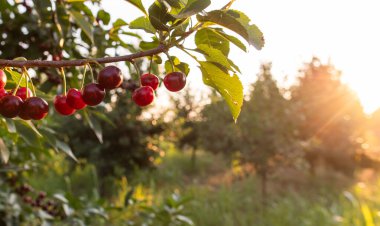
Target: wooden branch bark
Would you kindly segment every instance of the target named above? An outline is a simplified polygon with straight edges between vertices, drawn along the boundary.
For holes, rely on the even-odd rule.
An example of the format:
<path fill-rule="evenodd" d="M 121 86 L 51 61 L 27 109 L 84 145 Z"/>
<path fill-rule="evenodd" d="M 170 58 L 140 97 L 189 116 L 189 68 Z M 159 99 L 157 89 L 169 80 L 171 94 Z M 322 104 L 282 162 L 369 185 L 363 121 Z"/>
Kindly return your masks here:
<path fill-rule="evenodd" d="M 131 61 L 138 58 L 149 56 L 151 56 L 168 51 L 172 46 L 168 47 L 163 45 L 157 47 L 149 50 L 122 56 L 100 58 L 90 59 L 65 60 L 59 61 L 54 61 L 32 60 L 23 61 L 15 60 L 10 60 L 0 59 L 0 67 L 15 67 L 20 68 L 27 67 L 25 68 L 38 67 L 52 67 L 56 68 L 67 67 L 81 66 L 85 65 L 89 63 L 98 63 L 102 64 L 115 62 L 126 61 Z"/>

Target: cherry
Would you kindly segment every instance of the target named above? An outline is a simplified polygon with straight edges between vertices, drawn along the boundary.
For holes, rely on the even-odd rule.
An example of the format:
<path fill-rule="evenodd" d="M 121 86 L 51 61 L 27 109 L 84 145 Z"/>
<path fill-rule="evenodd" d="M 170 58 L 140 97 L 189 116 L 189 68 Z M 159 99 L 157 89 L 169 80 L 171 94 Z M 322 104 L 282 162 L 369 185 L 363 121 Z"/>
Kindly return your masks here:
<path fill-rule="evenodd" d="M 6 90 L 4 88 L 0 88 L 0 98 L 1 98 L 6 95 L 8 94 Z"/>
<path fill-rule="evenodd" d="M 184 73 L 180 72 L 171 72 L 166 75 L 163 82 L 164 82 L 165 87 L 170 91 L 175 92 L 179 91 L 185 87 L 186 83 L 186 76 Z"/>
<path fill-rule="evenodd" d="M 94 83 L 90 83 L 85 86 L 82 92 L 82 97 L 85 103 L 90 106 L 94 106 L 100 104 L 104 98 L 105 96 L 105 91 L 103 87 L 98 84 Z"/>
<path fill-rule="evenodd" d="M 23 101 L 27 99 L 27 92 L 29 97 L 33 96 L 32 92 L 29 88 L 23 87 L 19 88 L 16 92 L 16 96 L 19 96 Z"/>
<path fill-rule="evenodd" d="M 29 120 L 31 119 L 36 120 L 40 120 L 44 118 L 45 118 L 48 113 L 49 109 L 49 106 L 47 102 L 43 99 L 39 97 L 29 97 L 31 98 L 27 98 L 23 104 L 20 112 L 19 117 L 25 120 Z"/>
<path fill-rule="evenodd" d="M 67 100 L 66 100 L 68 105 L 72 108 L 77 109 L 75 110 L 80 110 L 87 106 L 83 99 L 82 94 L 80 91 L 74 88 L 72 88 L 68 91 L 67 96 Z"/>
<path fill-rule="evenodd" d="M 156 90 L 159 84 L 159 80 L 157 76 L 153 74 L 147 73 L 148 74 L 143 74 L 140 79 L 142 87 L 143 86 L 149 86 L 154 90 Z"/>
<path fill-rule="evenodd" d="M 112 89 L 116 88 L 120 86 L 123 80 L 123 75 L 122 77 L 121 71 L 118 67 L 114 66 L 107 66 L 99 72 L 98 79 L 98 81 L 99 85 L 105 89 Z"/>
<path fill-rule="evenodd" d="M 135 103 L 139 106 L 143 107 L 146 106 L 150 104 L 154 101 L 154 90 L 149 86 L 144 86 L 137 89 L 133 92 L 132 98 Z"/>
<path fill-rule="evenodd" d="M 0 99 L 0 114 L 5 117 L 8 118 L 12 118 L 16 117 L 19 113 L 21 109 L 21 107 L 23 103 L 22 99 L 20 97 L 11 95 L 6 95 Z"/>
<path fill-rule="evenodd" d="M 67 96 L 62 95 L 58 95 L 57 97 L 56 95 L 54 102 L 54 106 L 57 112 L 63 115 L 67 116 L 73 114 L 76 110 L 68 105 L 67 102 Z"/>
<path fill-rule="evenodd" d="M 3 70 L 0 70 L 0 89 L 3 89 L 5 86 L 7 82 L 7 77 Z"/>

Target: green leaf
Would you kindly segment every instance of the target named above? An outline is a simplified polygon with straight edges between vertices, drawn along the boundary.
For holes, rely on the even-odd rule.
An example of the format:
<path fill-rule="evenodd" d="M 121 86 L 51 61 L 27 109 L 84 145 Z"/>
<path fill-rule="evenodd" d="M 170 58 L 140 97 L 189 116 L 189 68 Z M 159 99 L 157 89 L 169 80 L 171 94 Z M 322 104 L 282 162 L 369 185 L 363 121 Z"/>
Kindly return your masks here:
<path fill-rule="evenodd" d="M 212 63 L 206 62 L 199 62 L 203 77 L 203 82 L 207 85 L 217 90 L 223 97 L 227 103 L 229 107 L 234 120 L 236 121 L 240 113 L 243 102 L 243 87 L 241 82 L 237 75 L 235 74 L 231 76 Z"/>
<path fill-rule="evenodd" d="M 175 20 L 175 18 L 171 15 L 169 14 L 168 9 L 165 5 L 156 0 L 149 8 L 148 10 L 149 14 L 149 19 L 152 25 L 155 29 L 165 31 L 169 31 L 169 26 L 165 24 L 167 24 L 167 23 Z"/>
<path fill-rule="evenodd" d="M 235 32 L 244 38 L 249 44 L 254 46 L 258 50 L 262 49 L 265 43 L 263 34 L 256 25 L 250 23 L 250 19 L 243 13 L 239 11 L 235 10 L 226 10 L 228 11 L 220 10 L 215 10 L 208 13 L 204 16 L 198 15 L 197 19 L 202 22 L 211 22 L 225 27 Z"/>
<path fill-rule="evenodd" d="M 16 120 L 14 120 L 18 135 L 29 145 L 31 146 L 40 147 L 41 143 L 40 144 L 40 139 L 42 136 L 37 130 L 34 126 L 30 121 Z"/>
<path fill-rule="evenodd" d="M 92 117 L 87 111 L 83 111 L 84 113 L 84 117 L 87 122 L 92 130 L 93 130 L 100 143 L 103 143 L 103 138 L 101 125 L 100 125 L 99 121 Z"/>
<path fill-rule="evenodd" d="M 21 74 L 15 71 L 10 70 L 6 70 L 7 73 L 9 73 L 12 79 L 15 83 L 16 84 L 18 83 L 21 77 Z M 26 82 L 27 84 L 26 79 L 24 75 L 21 80 L 20 87 L 26 87 Z M 29 84 L 31 87 L 30 83 Z"/>
<path fill-rule="evenodd" d="M 121 19 L 117 19 L 112 25 L 112 29 L 111 27 L 109 34 L 110 32 L 110 35 L 116 34 L 121 28 L 122 27 L 128 25 L 128 23 Z"/>
<path fill-rule="evenodd" d="M 125 0 L 130 3 L 136 7 L 140 10 L 145 14 L 147 15 L 147 13 L 141 1 L 142 0 Z"/>
<path fill-rule="evenodd" d="M 205 44 L 202 44 L 197 46 L 198 50 L 203 53 L 207 61 L 210 62 L 216 63 L 222 66 L 228 70 L 233 70 L 229 61 L 225 54 L 221 51 L 219 49 L 213 48 Z"/>
<path fill-rule="evenodd" d="M 174 65 L 174 70 L 176 71 L 180 71 L 188 75 L 190 71 L 189 65 L 186 63 L 180 61 L 177 57 L 173 56 L 171 56 L 172 61 Z M 167 73 L 171 72 L 173 71 L 172 66 L 170 60 L 167 60 L 165 63 L 165 69 Z"/>
<path fill-rule="evenodd" d="M 141 41 L 139 45 L 139 47 L 143 50 L 147 50 L 155 48 L 159 46 L 159 41 L 156 39 L 155 39 L 151 42 Z"/>
<path fill-rule="evenodd" d="M 179 9 L 177 8 L 182 8 L 186 5 L 182 2 L 184 1 L 172 0 L 165 0 L 165 2 L 169 4 L 171 7 Z"/>
<path fill-rule="evenodd" d="M 82 30 L 84 32 L 91 42 L 92 43 L 94 43 L 93 31 L 93 27 L 91 23 L 87 21 L 83 15 L 79 12 L 74 10 L 71 10 L 69 11 L 75 22 Z"/>
<path fill-rule="evenodd" d="M 156 31 L 156 30 L 152 25 L 147 17 L 143 16 L 136 19 L 131 22 L 130 23 L 129 28 L 132 29 L 142 29 L 147 32 L 150 33 L 154 34 Z"/>
<path fill-rule="evenodd" d="M 227 34 L 221 30 L 219 29 L 215 29 L 215 33 L 216 32 L 222 36 L 227 40 L 232 43 L 239 48 L 244 51 L 247 52 L 247 48 L 246 48 L 245 44 L 244 44 L 237 38 L 233 36 Z"/>
<path fill-rule="evenodd" d="M 114 29 L 117 29 L 123 26 L 124 26 L 128 25 L 128 23 L 124 21 L 125 20 L 119 18 L 119 19 L 116 20 L 112 25 Z"/>
<path fill-rule="evenodd" d="M 186 18 L 196 14 L 202 11 L 208 7 L 211 3 L 211 1 L 209 0 L 188 0 L 188 1 L 186 5 L 182 11 L 173 17 L 180 18 Z"/>
<path fill-rule="evenodd" d="M 111 18 L 109 13 L 104 10 L 99 10 L 97 14 L 97 19 L 103 22 L 104 25 L 108 25 L 110 21 Z"/>
<path fill-rule="evenodd" d="M 230 48 L 229 41 L 219 34 L 213 29 L 208 28 L 204 28 L 197 31 L 195 35 L 195 42 L 197 46 L 198 46 L 203 44 L 208 46 L 211 48 L 219 49 L 223 54 L 227 56 L 229 53 Z"/>
<path fill-rule="evenodd" d="M 78 161 L 74 154 L 73 153 L 71 148 L 65 143 L 61 141 L 57 140 L 56 141 L 56 147 L 60 150 L 67 154 L 70 157 L 77 162 L 78 162 Z"/>
<path fill-rule="evenodd" d="M 6 164 L 9 160 L 10 153 L 2 138 L 0 138 L 0 153 L 1 159 L 4 164 Z"/>
<path fill-rule="evenodd" d="M 5 118 L 6 123 L 7 127 L 9 133 L 16 133 L 17 131 L 13 120 L 11 119 Z"/>

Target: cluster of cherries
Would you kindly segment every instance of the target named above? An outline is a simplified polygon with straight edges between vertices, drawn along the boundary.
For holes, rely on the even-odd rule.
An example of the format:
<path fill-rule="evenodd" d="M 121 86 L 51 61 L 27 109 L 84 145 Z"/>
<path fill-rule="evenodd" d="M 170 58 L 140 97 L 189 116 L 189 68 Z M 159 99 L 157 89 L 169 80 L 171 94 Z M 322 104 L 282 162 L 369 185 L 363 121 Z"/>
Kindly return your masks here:
<path fill-rule="evenodd" d="M 59 114 L 67 116 L 74 114 L 77 110 L 81 110 L 87 106 L 95 106 L 101 103 L 105 96 L 105 91 L 117 88 L 123 83 L 123 76 L 120 69 L 115 66 L 108 66 L 99 71 L 97 83 L 90 83 L 84 86 L 82 90 L 72 88 L 63 94 L 55 97 L 54 102 L 54 108 Z M 39 97 L 33 96 L 32 92 L 28 88 L 24 87 L 19 88 L 13 96 L 13 91 L 8 94 L 4 88 L 7 82 L 7 78 L 4 72 L 0 69 L 0 113 L 3 117 L 10 118 L 19 117 L 25 120 L 41 120 L 48 114 L 49 106 L 45 100 Z M 154 91 L 159 87 L 159 79 L 156 75 L 149 73 L 141 75 L 140 80 L 141 86 L 133 91 L 132 98 L 137 105 L 143 107 L 153 103 L 155 96 Z M 163 80 L 164 85 L 169 91 L 176 92 L 184 88 L 186 84 L 186 75 L 181 72 L 171 72 L 166 75 Z"/>
<path fill-rule="evenodd" d="M 37 97 L 32 96 L 32 92 L 28 88 L 24 87 L 17 89 L 15 95 L 13 95 L 14 91 L 8 93 L 4 88 L 7 82 L 7 78 L 4 72 L 0 69 L 0 114 L 4 117 L 9 118 L 13 118 L 17 116 L 25 120 L 31 120 L 29 119 L 39 120 L 44 118 L 48 113 L 49 108 L 48 104 L 44 99 Z"/>
<path fill-rule="evenodd" d="M 35 191 L 29 184 L 25 184 L 17 185 L 17 179 L 16 177 L 12 177 L 7 179 L 7 181 L 18 195 L 22 198 L 22 200 L 25 205 L 29 205 L 30 207 L 43 210 L 53 217 L 57 217 L 64 218 L 65 216 L 58 202 L 54 200 L 47 197 L 46 192 L 42 191 Z"/>

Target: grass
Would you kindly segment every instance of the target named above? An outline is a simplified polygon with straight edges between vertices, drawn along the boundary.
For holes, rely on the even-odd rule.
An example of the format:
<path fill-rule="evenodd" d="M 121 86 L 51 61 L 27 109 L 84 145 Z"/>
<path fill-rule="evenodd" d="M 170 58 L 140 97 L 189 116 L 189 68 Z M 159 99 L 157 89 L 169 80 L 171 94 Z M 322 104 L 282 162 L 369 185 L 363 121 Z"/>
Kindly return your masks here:
<path fill-rule="evenodd" d="M 221 156 L 216 156 L 203 152 L 199 153 L 195 169 L 191 164 L 190 154 L 171 151 L 162 162 L 157 171 L 149 172 L 139 171 L 133 183 L 141 183 L 157 203 L 174 191 L 185 197 L 191 197 L 192 201 L 186 205 L 186 214 L 199 226 L 326 226 L 373 226 L 380 225 L 380 202 L 379 183 L 364 187 L 362 183 L 357 183 L 350 187 L 335 186 L 336 182 L 326 182 L 323 178 L 310 179 L 310 183 L 304 183 L 287 187 L 276 187 L 276 182 L 271 185 L 276 192 L 272 192 L 265 208 L 262 207 L 258 181 L 255 176 L 239 177 L 239 171 L 235 169 Z"/>
<path fill-rule="evenodd" d="M 197 156 L 196 165 L 191 164 L 191 152 L 179 152 L 172 146 L 167 148 L 167 154 L 159 164 L 156 170 L 145 171 L 141 170 L 134 173 L 134 177 L 131 181 L 123 178 L 113 183 L 122 189 L 111 198 L 112 202 L 115 206 L 122 206 L 125 200 L 125 195 L 130 189 L 133 184 L 135 188 L 134 199 L 145 202 L 149 205 L 159 206 L 174 192 L 185 198 L 190 197 L 191 201 L 186 203 L 184 214 L 192 219 L 196 226 L 375 226 L 380 225 L 380 181 L 374 177 L 362 178 L 365 182 L 350 181 L 333 175 L 328 178 L 322 177 L 310 177 L 305 172 L 303 177 L 288 171 L 273 175 L 269 184 L 270 193 L 265 209 L 261 204 L 260 185 L 253 172 L 247 175 L 243 173 L 243 167 L 235 160 L 232 164 L 222 156 L 199 151 Z M 84 194 L 90 198 L 92 194 L 97 194 L 93 190 L 97 185 L 97 179 L 95 175 L 93 166 L 77 167 L 70 175 L 66 175 L 64 161 L 50 161 L 49 164 L 43 165 L 49 173 L 34 176 L 31 180 L 34 187 L 50 192 L 56 191 L 57 188 L 70 191 L 79 196 Z M 129 211 L 119 217 L 121 222 L 133 214 L 133 209 L 128 209 Z"/>

